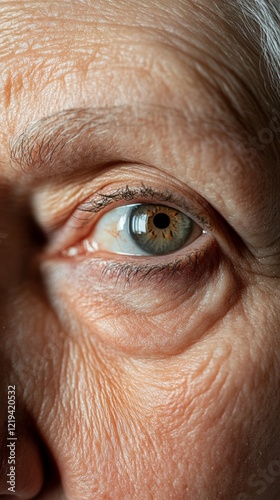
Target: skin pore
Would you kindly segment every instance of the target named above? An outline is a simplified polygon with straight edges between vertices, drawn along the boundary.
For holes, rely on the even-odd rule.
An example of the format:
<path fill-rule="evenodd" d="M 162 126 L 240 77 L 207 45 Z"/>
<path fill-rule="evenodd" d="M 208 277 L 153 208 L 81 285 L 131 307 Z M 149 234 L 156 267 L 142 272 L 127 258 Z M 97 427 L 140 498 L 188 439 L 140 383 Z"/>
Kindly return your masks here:
<path fill-rule="evenodd" d="M 48 2 L 11 0 L 0 3 L 0 119 L 0 258 L 1 377 L 0 438 L 0 496 L 7 497 L 7 387 L 16 386 L 16 495 L 20 498 L 61 499 L 177 499 L 197 500 L 262 498 L 276 500 L 280 494 L 280 479 L 269 472 L 270 463 L 280 460 L 279 398 L 280 352 L 279 338 L 280 258 L 279 229 L 279 167 L 276 154 L 279 128 L 265 71 L 260 72 L 257 49 L 249 40 L 244 48 L 240 31 L 228 23 L 227 2 L 187 1 L 86 1 Z M 188 215 L 195 222 L 198 238 L 174 254 L 141 257 L 114 253 L 105 244 L 102 250 L 90 247 L 103 216 L 118 207 L 138 203 L 171 206 Z M 268 128 L 273 136 L 263 149 L 252 140 Z"/>

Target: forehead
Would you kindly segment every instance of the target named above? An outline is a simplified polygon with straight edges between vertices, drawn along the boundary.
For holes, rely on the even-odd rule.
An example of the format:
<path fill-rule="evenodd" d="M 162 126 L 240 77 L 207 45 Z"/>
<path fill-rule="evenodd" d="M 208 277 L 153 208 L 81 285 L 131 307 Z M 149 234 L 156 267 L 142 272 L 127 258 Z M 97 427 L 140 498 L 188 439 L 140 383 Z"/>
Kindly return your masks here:
<path fill-rule="evenodd" d="M 220 55 L 224 52 L 230 55 L 229 33 L 224 24 L 213 3 L 210 8 L 207 1 L 199 0 L 193 4 L 191 0 L 174 0 L 170 2 L 163 0 L 156 0 L 152 2 L 145 0 L 140 3 L 135 0 L 119 0 L 115 2 L 84 0 L 71 0 L 59 2 L 28 0 L 30 1 L 7 1 L 0 4 L 1 41 L 0 58 L 7 63 L 15 61 L 28 61 L 35 56 L 49 57 L 50 63 L 58 57 L 69 60 L 79 59 L 81 64 L 90 57 L 96 58 L 107 55 L 104 49 L 111 43 L 110 49 L 114 56 L 116 51 L 137 47 L 145 47 L 148 54 L 152 44 L 166 48 L 176 48 L 184 55 L 190 53 L 193 58 L 197 51 L 204 51 L 205 55 Z M 220 50 L 225 46 L 225 50 Z"/>
<path fill-rule="evenodd" d="M 1 73 L 2 102 L 9 128 L 15 133 L 33 117 L 35 112 L 38 119 L 62 109 L 89 104 L 120 105 L 124 99 L 131 101 L 152 101 L 156 99 L 160 105 L 162 100 L 181 108 L 185 103 L 189 106 L 203 104 L 206 91 L 218 99 L 225 93 L 227 99 L 235 101 L 233 107 L 238 108 L 236 94 L 247 93 L 245 102 L 251 101 L 253 106 L 255 87 L 249 88 L 255 68 L 250 62 L 252 53 L 238 57 L 238 46 L 240 54 L 245 51 L 238 42 L 238 35 L 229 28 L 226 22 L 226 2 L 211 3 L 204 1 L 144 1 L 140 4 L 135 0 L 114 2 L 85 0 L 71 0 L 66 2 L 30 1 L 8 1 L 0 4 L 0 58 L 3 69 Z M 243 107 L 241 103 L 237 112 L 242 113 Z M 256 96 L 255 103 L 260 100 Z"/>

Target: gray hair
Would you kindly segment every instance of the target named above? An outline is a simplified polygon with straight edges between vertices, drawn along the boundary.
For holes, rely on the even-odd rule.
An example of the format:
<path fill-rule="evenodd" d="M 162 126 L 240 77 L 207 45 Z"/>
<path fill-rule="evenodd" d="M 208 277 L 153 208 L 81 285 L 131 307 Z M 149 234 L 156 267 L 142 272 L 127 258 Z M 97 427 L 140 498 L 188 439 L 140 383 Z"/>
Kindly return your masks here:
<path fill-rule="evenodd" d="M 267 89 L 268 92 L 274 92 L 273 100 L 276 105 L 280 106 L 280 4 L 279 0 L 229 0 L 233 10 L 239 9 L 239 23 L 241 10 L 241 30 L 244 32 L 240 34 L 248 41 L 249 37 L 258 48 L 260 53 L 262 54 L 259 60 L 259 68 L 262 75 L 265 71 L 272 89 Z"/>
<path fill-rule="evenodd" d="M 210 47 L 216 44 L 223 61 L 223 68 L 239 78 L 240 68 L 244 72 L 240 75 L 252 96 L 262 109 L 265 115 L 276 114 L 276 107 L 280 118 L 280 0 L 191 0 L 196 7 L 197 20 L 203 20 L 205 24 L 212 28 L 212 32 L 217 30 L 217 20 L 220 20 L 221 43 L 218 36 L 214 41 L 210 30 L 203 32 L 204 39 Z M 237 93 L 232 86 L 232 98 Z"/>

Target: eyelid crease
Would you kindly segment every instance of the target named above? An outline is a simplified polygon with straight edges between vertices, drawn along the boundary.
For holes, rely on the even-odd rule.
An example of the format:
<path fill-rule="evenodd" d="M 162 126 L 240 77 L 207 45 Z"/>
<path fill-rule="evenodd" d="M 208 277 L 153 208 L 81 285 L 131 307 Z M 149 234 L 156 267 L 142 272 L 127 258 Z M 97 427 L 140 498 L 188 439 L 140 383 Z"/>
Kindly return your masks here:
<path fill-rule="evenodd" d="M 89 212 L 93 214 L 99 213 L 102 209 L 106 208 L 115 202 L 124 201 L 131 202 L 138 198 L 145 200 L 152 199 L 156 202 L 168 203 L 177 205 L 182 209 L 183 209 L 197 222 L 210 232 L 213 230 L 211 223 L 205 216 L 197 213 L 198 212 L 189 206 L 186 202 L 183 197 L 176 195 L 169 190 L 159 190 L 150 186 L 146 186 L 141 182 L 141 186 L 132 188 L 127 185 L 123 188 L 120 188 L 110 194 L 106 194 L 98 192 L 97 194 L 97 198 L 93 198 L 88 200 L 79 207 L 78 210 L 84 212 Z"/>

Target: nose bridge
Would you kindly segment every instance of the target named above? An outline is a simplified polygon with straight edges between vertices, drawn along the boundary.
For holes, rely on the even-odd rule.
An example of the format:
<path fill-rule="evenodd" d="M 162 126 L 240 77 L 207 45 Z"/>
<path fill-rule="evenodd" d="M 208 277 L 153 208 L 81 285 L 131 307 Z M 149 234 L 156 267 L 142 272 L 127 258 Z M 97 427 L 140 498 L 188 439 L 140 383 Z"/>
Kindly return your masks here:
<path fill-rule="evenodd" d="M 19 198 L 13 190 L 2 186 L 0 189 L 0 290 L 8 292 L 9 288 L 16 285 L 19 281 L 22 274 L 22 266 L 27 247 L 27 239 L 24 233 L 24 221 L 26 210 Z"/>
<path fill-rule="evenodd" d="M 34 247 L 30 233 L 30 223 L 32 219 L 27 201 L 13 189 L 0 179 L 0 361 L 0 498 L 32 498 L 40 491 L 43 481 L 43 467 L 40 448 L 36 436 L 36 431 L 30 424 L 29 417 L 22 400 L 22 387 L 14 368 L 15 364 L 21 366 L 22 346 L 19 337 L 22 333 L 23 327 L 16 319 L 18 304 L 21 295 L 22 285 L 28 280 Z"/>
<path fill-rule="evenodd" d="M 28 274 L 31 270 L 32 257 L 45 240 L 42 232 L 38 227 L 33 216 L 29 201 L 27 197 L 17 189 L 1 185 L 1 178 L 0 180 L 0 292 L 7 292 L 11 289 L 20 285 L 26 279 L 28 279 Z"/>

